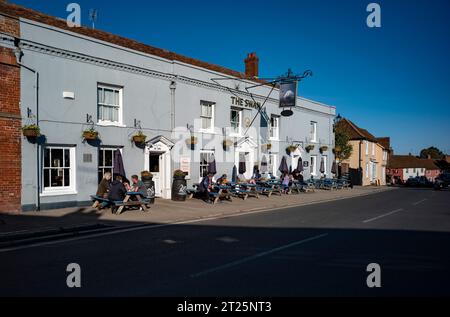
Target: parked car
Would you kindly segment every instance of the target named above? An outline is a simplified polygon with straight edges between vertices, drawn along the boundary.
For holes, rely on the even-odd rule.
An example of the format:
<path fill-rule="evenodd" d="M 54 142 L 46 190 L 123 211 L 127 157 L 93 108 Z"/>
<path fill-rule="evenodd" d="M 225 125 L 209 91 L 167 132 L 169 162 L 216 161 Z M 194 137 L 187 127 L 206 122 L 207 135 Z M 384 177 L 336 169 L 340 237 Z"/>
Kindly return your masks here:
<path fill-rule="evenodd" d="M 428 180 L 425 176 L 418 176 L 414 177 L 410 177 L 405 183 L 405 186 L 412 187 L 432 187 L 433 185 L 433 183 Z"/>
<path fill-rule="evenodd" d="M 450 173 L 441 173 L 435 180 L 434 185 L 434 189 L 438 190 L 448 188 L 450 185 Z"/>

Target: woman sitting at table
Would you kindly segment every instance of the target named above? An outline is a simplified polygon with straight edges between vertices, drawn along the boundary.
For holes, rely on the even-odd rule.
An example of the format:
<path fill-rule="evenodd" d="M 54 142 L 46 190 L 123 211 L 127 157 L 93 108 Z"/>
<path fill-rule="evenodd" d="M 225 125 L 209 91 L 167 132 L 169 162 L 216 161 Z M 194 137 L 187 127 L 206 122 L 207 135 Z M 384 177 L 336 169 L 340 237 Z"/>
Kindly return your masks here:
<path fill-rule="evenodd" d="M 217 180 L 217 184 L 220 185 L 225 185 L 229 183 L 228 178 L 227 180 L 227 176 L 228 175 L 224 174 Z"/>
<path fill-rule="evenodd" d="M 123 177 L 119 174 L 115 174 L 114 179 L 110 186 L 109 190 L 108 199 L 112 201 L 123 201 L 126 195 L 127 190 L 122 182 L 123 181 Z"/>
<path fill-rule="evenodd" d="M 111 180 L 112 176 L 110 172 L 105 172 L 101 181 L 99 185 L 97 190 L 96 195 L 97 196 L 107 199 L 108 197 L 108 193 Z"/>

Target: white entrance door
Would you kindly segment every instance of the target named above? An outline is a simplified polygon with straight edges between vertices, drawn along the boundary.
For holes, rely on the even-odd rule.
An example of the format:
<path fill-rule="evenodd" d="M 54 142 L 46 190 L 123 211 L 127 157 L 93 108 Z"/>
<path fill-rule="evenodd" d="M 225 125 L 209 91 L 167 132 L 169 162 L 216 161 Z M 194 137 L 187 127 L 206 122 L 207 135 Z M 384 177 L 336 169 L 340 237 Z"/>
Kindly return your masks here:
<path fill-rule="evenodd" d="M 149 155 L 149 171 L 152 173 L 155 186 L 155 196 L 158 197 L 162 197 L 163 192 L 162 189 L 161 174 L 161 170 L 163 167 L 163 153 L 161 152 L 150 152 Z"/>
<path fill-rule="evenodd" d="M 167 199 L 171 199 L 171 160 L 170 147 L 166 144 L 173 145 L 171 141 L 163 137 L 159 137 L 152 139 L 155 143 L 151 143 L 146 149 L 145 154 L 145 163 L 144 168 L 150 171 L 153 175 L 153 180 L 155 184 L 155 196 Z"/>
<path fill-rule="evenodd" d="M 242 155 L 245 161 L 246 169 L 244 176 L 246 179 L 250 179 L 252 177 L 255 160 L 255 150 L 257 145 L 253 140 L 249 139 L 245 139 L 238 143 L 235 152 L 235 163 L 239 175 L 239 166 L 240 158 Z"/>

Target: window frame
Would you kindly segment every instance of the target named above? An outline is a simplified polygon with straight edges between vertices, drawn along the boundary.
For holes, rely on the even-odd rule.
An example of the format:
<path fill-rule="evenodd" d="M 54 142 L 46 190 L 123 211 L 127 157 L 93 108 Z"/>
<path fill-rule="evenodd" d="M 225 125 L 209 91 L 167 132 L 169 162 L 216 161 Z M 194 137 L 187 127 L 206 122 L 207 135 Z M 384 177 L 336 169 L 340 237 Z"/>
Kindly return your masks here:
<path fill-rule="evenodd" d="M 317 176 L 317 155 L 311 155 L 310 158 L 310 174 L 313 176 Z M 314 165 L 313 163 L 314 160 Z"/>
<path fill-rule="evenodd" d="M 280 134 L 280 116 L 272 114 L 270 118 L 269 136 L 269 140 L 279 140 Z M 272 122 L 272 120 L 275 120 L 276 124 L 276 129 L 274 129 Z M 276 134 L 274 134 L 274 131 L 276 131 Z"/>
<path fill-rule="evenodd" d="M 99 162 L 100 158 L 100 152 L 103 151 L 108 150 L 112 152 L 112 158 L 111 175 L 113 175 L 114 171 L 114 151 L 118 149 L 122 152 L 122 148 L 120 147 L 110 147 L 106 146 L 102 147 L 99 147 L 98 151 L 97 164 L 97 173 L 99 174 L 100 168 L 102 171 L 101 177 L 103 177 L 105 168 L 110 168 L 104 165 L 100 166 Z M 101 180 L 100 175 L 98 175 L 98 180 L 99 184 Z M 103 154 L 103 162 L 105 157 Z"/>
<path fill-rule="evenodd" d="M 42 148 L 41 179 L 41 191 L 40 196 L 51 196 L 64 195 L 77 194 L 76 187 L 76 146 L 55 146 L 49 145 Z M 57 169 L 50 166 L 45 168 L 45 152 L 48 148 L 50 151 L 50 161 L 51 159 L 51 150 L 55 150 L 59 149 L 63 150 L 63 162 L 64 160 L 64 150 L 69 150 L 70 168 L 63 167 L 63 169 L 69 169 L 69 186 L 65 186 L 51 187 L 53 186 L 45 187 L 45 171 L 48 170 Z M 49 177 L 51 178 L 51 174 Z"/>
<path fill-rule="evenodd" d="M 199 153 L 199 181 L 200 183 L 203 178 L 203 168 L 208 168 L 208 163 L 211 157 L 211 155 L 214 155 L 214 151 L 212 150 L 200 150 Z M 202 154 L 208 154 L 207 156 L 206 165 L 203 165 L 202 162 Z"/>
<path fill-rule="evenodd" d="M 200 103 L 200 127 L 199 131 L 201 132 L 212 133 L 214 132 L 215 120 L 215 105 L 217 105 L 213 102 L 212 102 L 201 100 Z M 204 105 L 207 106 L 211 106 L 211 117 L 210 117 L 211 122 L 211 126 L 208 128 L 203 128 L 203 118 L 209 118 L 209 117 L 202 116 L 202 108 Z"/>
<path fill-rule="evenodd" d="M 328 174 L 327 172 L 328 156 L 326 155 L 321 156 L 323 157 L 324 161 L 324 176 L 327 176 Z"/>
<path fill-rule="evenodd" d="M 369 144 L 368 140 L 364 140 L 365 146 L 365 155 L 368 156 L 369 154 Z"/>
<path fill-rule="evenodd" d="M 318 125 L 316 121 L 310 121 L 310 142 L 312 142 L 317 143 L 317 125 Z M 314 130 L 314 132 L 311 131 L 311 128 L 315 129 Z"/>
<path fill-rule="evenodd" d="M 375 151 L 376 143 L 374 142 L 372 142 L 372 156 L 376 155 L 375 154 Z"/>
<path fill-rule="evenodd" d="M 243 119 L 243 109 L 235 107 L 231 107 L 230 110 L 230 136 L 240 136 L 242 135 Z M 232 116 L 231 118 L 232 111 L 234 111 L 238 112 L 238 132 L 235 131 L 233 126 L 232 125 Z"/>
<path fill-rule="evenodd" d="M 103 126 L 119 126 L 124 127 L 123 120 L 123 88 L 124 87 L 115 85 L 102 83 L 97 83 L 97 124 Z M 108 89 L 116 91 L 120 92 L 119 93 L 119 104 L 117 108 L 118 108 L 118 121 L 112 121 L 108 120 L 100 119 L 100 115 L 99 106 L 100 108 L 101 104 L 99 101 L 99 95 L 98 97 L 99 88 L 105 90 L 103 89 Z M 106 105 L 105 103 L 105 106 L 112 106 L 110 105 Z"/>

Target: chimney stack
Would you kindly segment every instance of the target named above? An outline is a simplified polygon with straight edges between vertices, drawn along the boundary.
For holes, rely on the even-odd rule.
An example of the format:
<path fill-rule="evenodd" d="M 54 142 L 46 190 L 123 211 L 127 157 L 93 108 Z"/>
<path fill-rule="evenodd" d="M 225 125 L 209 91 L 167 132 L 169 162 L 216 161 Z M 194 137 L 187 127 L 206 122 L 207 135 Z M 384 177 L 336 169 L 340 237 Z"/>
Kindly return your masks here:
<path fill-rule="evenodd" d="M 246 78 L 256 78 L 258 77 L 259 69 L 259 58 L 257 57 L 255 52 L 253 52 L 248 54 L 247 58 L 245 60 L 245 72 Z"/>

